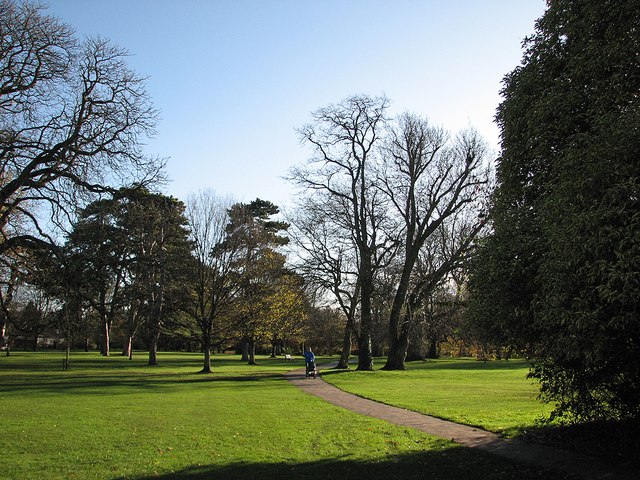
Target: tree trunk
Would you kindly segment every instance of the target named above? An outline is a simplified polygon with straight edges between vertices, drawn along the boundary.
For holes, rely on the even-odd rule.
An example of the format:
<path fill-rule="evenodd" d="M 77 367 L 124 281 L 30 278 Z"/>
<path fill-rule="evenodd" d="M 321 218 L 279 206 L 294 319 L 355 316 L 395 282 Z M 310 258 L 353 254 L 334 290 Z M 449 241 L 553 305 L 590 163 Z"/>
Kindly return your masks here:
<path fill-rule="evenodd" d="M 155 293 L 152 295 L 153 311 L 150 318 L 148 318 L 149 334 L 150 338 L 149 347 L 149 361 L 148 365 L 158 365 L 157 352 L 158 344 L 162 326 L 162 314 L 163 312 L 162 289 L 159 293 Z"/>
<path fill-rule="evenodd" d="M 127 336 L 124 343 L 122 352 L 121 356 L 128 356 L 130 360 L 131 358 L 132 360 L 132 337 L 131 335 L 127 335 Z"/>
<path fill-rule="evenodd" d="M 248 362 L 249 360 L 249 344 L 248 340 L 244 339 L 242 341 L 242 354 L 241 361 Z"/>
<path fill-rule="evenodd" d="M 10 355 L 11 347 L 10 349 L 11 343 L 10 334 L 10 330 L 8 322 L 8 318 L 5 324 L 5 328 L 3 333 L 5 341 L 6 341 L 6 356 L 9 357 Z"/>
<path fill-rule="evenodd" d="M 70 354 L 73 340 L 72 337 L 72 316 L 80 316 L 80 311 L 78 308 L 70 309 L 68 305 L 64 310 L 64 315 L 66 331 L 66 341 L 65 356 L 63 362 L 63 370 L 70 370 Z"/>
<path fill-rule="evenodd" d="M 371 336 L 369 332 L 364 332 L 366 333 L 361 333 L 358 339 L 358 365 L 357 370 L 364 371 L 373 371 L 373 360 L 371 342 Z"/>
<path fill-rule="evenodd" d="M 357 370 L 364 371 L 373 371 L 373 359 L 371 343 L 372 309 L 371 301 L 373 288 L 372 284 L 370 259 L 364 260 L 368 257 L 363 257 L 363 265 L 361 265 L 361 271 L 364 272 L 364 277 L 361 283 L 361 310 L 360 331 L 358 337 L 358 365 Z"/>
<path fill-rule="evenodd" d="M 103 342 L 101 351 L 103 356 L 109 356 L 110 352 L 110 324 L 109 320 L 105 318 L 103 325 Z"/>
<path fill-rule="evenodd" d="M 68 341 L 65 350 L 65 357 L 63 361 L 63 370 L 69 370 L 70 368 L 70 344 Z"/>
<path fill-rule="evenodd" d="M 338 369 L 349 369 L 349 358 L 351 353 L 352 343 L 352 323 L 349 319 L 345 328 L 343 338 L 341 355 L 337 365 L 335 368 Z"/>
<path fill-rule="evenodd" d="M 70 314 L 67 309 L 65 309 L 66 323 L 66 340 L 65 357 L 63 361 L 63 370 L 70 370 L 70 354 L 72 341 L 71 334 L 71 319 L 69 318 Z"/>
<path fill-rule="evenodd" d="M 389 330 L 388 334 L 389 346 L 388 358 L 383 370 L 405 370 L 405 361 L 407 352 L 410 314 L 405 311 L 404 318 L 404 322 L 401 323 L 402 313 L 403 308 L 407 295 L 411 273 L 417 257 L 417 250 L 408 245 L 405 251 L 405 263 L 403 267 L 403 271 L 397 288 L 389 317 Z"/>
<path fill-rule="evenodd" d="M 148 365 L 153 366 L 158 365 L 157 354 L 158 343 L 159 337 L 159 331 L 151 332 L 149 336 L 149 356 Z"/>
<path fill-rule="evenodd" d="M 408 345 L 408 340 L 407 336 L 401 334 L 400 338 L 391 341 L 387 361 L 382 370 L 406 370 L 405 362 Z"/>
<path fill-rule="evenodd" d="M 211 339 L 210 335 L 206 334 L 203 339 L 203 343 L 204 361 L 202 370 L 198 373 L 212 373 L 211 366 Z"/>
<path fill-rule="evenodd" d="M 434 359 L 438 358 L 438 345 L 437 338 L 435 335 L 431 335 L 428 339 L 429 339 L 429 346 L 427 354 L 427 358 Z"/>
<path fill-rule="evenodd" d="M 148 365 L 150 366 L 154 366 L 158 365 L 157 354 L 157 341 L 151 341 L 149 347 L 149 352 Z"/>
<path fill-rule="evenodd" d="M 406 370 L 405 362 L 409 343 L 409 333 L 411 317 L 409 313 L 405 313 L 404 319 L 397 336 L 393 336 L 389 338 L 389 346 L 390 346 L 386 363 L 382 369 L 385 370 Z"/>
<path fill-rule="evenodd" d="M 255 360 L 255 354 L 256 344 L 254 341 L 250 341 L 252 342 L 249 342 L 249 359 L 248 364 L 251 365 L 257 365 L 256 361 Z"/>

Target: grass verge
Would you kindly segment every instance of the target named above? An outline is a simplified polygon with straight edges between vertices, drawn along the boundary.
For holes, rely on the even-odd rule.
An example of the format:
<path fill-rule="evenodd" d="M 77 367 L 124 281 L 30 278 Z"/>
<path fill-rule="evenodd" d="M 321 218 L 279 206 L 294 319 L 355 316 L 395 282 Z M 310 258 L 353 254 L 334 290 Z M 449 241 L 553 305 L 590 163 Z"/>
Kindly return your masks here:
<path fill-rule="evenodd" d="M 368 372 L 331 370 L 323 373 L 323 379 L 342 389 L 375 400 L 461 423 L 512 436 L 537 425 L 538 421 L 550 413 L 551 407 L 542 403 L 537 399 L 538 387 L 533 381 L 526 378 L 529 366 L 525 360 L 480 362 L 473 359 L 438 359 L 428 361 L 407 363 L 407 371 L 382 371 Z"/>

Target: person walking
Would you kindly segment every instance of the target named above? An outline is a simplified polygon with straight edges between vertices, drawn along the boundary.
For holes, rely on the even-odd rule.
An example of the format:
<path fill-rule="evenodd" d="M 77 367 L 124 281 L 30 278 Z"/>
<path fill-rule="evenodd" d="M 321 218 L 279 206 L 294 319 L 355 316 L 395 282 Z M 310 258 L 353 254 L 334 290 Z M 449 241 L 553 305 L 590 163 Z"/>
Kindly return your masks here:
<path fill-rule="evenodd" d="M 310 347 L 306 347 L 304 353 L 305 362 L 306 368 L 306 377 L 311 377 L 315 378 L 316 374 L 315 360 L 315 356 L 313 352 Z"/>

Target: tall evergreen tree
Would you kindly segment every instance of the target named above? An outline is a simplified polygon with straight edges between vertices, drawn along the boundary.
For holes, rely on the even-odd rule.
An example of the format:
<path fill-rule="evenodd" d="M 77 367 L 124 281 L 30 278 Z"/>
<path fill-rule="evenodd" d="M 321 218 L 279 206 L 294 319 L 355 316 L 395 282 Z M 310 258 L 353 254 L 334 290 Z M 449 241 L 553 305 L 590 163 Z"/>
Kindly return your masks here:
<path fill-rule="evenodd" d="M 494 233 L 484 244 L 471 282 L 475 313 L 484 331 L 497 333 L 502 343 L 515 344 L 534 359 L 532 375 L 541 380 L 543 396 L 557 402 L 556 414 L 580 419 L 636 417 L 640 411 L 640 327 L 637 316 L 640 293 L 640 214 L 639 202 L 640 150 L 640 60 L 640 3 L 634 0 L 553 0 L 542 18 L 536 24 L 536 33 L 525 41 L 526 49 L 522 64 L 507 76 L 497 119 L 502 131 L 502 150 L 498 168 L 498 183 L 492 213 Z"/>
<path fill-rule="evenodd" d="M 229 211 L 229 222 L 227 229 L 226 247 L 234 250 L 234 258 L 231 265 L 239 287 L 235 299 L 234 318 L 235 328 L 247 348 L 248 364 L 255 364 L 255 351 L 257 342 L 271 340 L 274 317 L 273 311 L 276 302 L 282 299 L 277 289 L 282 285 L 282 277 L 284 270 L 285 256 L 276 250 L 288 242 L 288 238 L 279 234 L 288 230 L 289 224 L 271 218 L 280 212 L 277 206 L 268 201 L 257 199 L 247 204 L 241 203 L 234 204 Z"/>

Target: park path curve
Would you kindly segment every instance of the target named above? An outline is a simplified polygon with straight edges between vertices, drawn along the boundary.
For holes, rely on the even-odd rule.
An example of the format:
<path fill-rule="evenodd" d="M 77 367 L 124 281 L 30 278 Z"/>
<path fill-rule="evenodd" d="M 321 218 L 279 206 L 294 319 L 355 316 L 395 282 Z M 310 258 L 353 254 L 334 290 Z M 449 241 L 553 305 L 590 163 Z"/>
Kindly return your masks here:
<path fill-rule="evenodd" d="M 315 378 L 305 378 L 305 371 L 303 367 L 284 374 L 288 381 L 308 393 L 335 405 L 364 415 L 381 419 L 397 425 L 410 427 L 434 435 L 451 440 L 466 447 L 473 448 L 509 459 L 521 463 L 526 463 L 553 470 L 565 472 L 586 480 L 635 480 L 639 478 L 638 472 L 632 472 L 622 466 L 616 466 L 604 463 L 595 458 L 514 439 L 505 439 L 495 433 L 476 428 L 447 421 L 401 408 L 379 403 L 344 391 L 326 382 L 319 376 Z"/>

